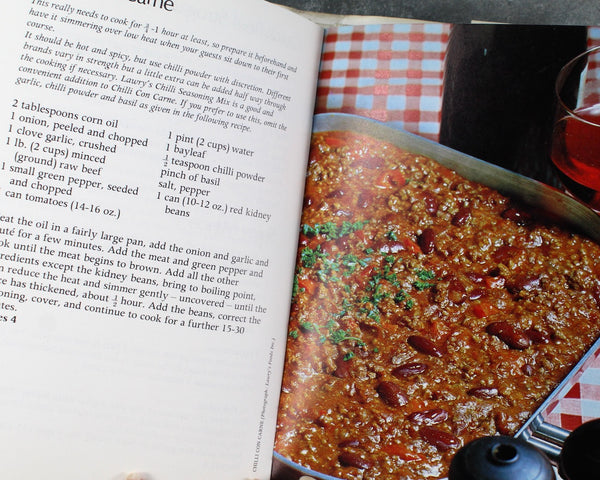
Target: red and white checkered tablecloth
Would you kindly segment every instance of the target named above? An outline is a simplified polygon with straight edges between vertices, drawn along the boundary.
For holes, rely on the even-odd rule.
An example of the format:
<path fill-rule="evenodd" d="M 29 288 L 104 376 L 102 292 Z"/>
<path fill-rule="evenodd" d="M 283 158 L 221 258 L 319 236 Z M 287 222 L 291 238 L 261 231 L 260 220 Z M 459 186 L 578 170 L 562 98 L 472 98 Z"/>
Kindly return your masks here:
<path fill-rule="evenodd" d="M 555 394 L 554 400 L 550 402 L 542 414 L 546 422 L 560 426 L 570 431 L 587 421 L 600 417 L 600 348 L 598 348 L 563 388 Z"/>
<path fill-rule="evenodd" d="M 433 140 L 438 140 L 440 128 L 445 54 L 451 29 L 450 24 L 399 24 L 344 26 L 327 29 L 325 38 L 317 96 L 316 113 L 351 113 L 375 119 Z M 597 349 L 582 368 L 560 392 L 556 392 L 543 415 L 550 423 L 571 430 L 587 420 L 600 417 L 600 349 Z M 590 47 L 600 45 L 600 27 L 588 28 L 588 43 Z"/>
<path fill-rule="evenodd" d="M 450 26 L 446 24 L 389 24 L 383 25 L 346 26 L 328 30 L 325 38 L 316 108 L 317 113 L 329 112 L 353 113 L 391 124 L 434 140 L 438 138 L 441 115 L 441 105 L 443 74 L 443 64 Z"/>

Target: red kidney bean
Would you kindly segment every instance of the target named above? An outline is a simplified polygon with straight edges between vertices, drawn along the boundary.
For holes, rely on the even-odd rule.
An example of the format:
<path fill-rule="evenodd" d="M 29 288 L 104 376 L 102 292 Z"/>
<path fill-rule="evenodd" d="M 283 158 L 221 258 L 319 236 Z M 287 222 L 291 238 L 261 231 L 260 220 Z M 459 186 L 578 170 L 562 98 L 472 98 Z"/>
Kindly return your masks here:
<path fill-rule="evenodd" d="M 443 353 L 441 349 L 433 342 L 427 338 L 419 335 L 413 335 L 408 337 L 407 341 L 409 345 L 419 352 L 428 355 L 438 357 L 442 357 Z"/>
<path fill-rule="evenodd" d="M 545 333 L 538 330 L 533 327 L 528 328 L 530 329 L 525 330 L 525 333 L 529 338 L 533 344 L 545 344 L 550 342 L 551 337 Z"/>
<path fill-rule="evenodd" d="M 437 211 L 438 211 L 439 207 L 438 201 L 436 199 L 432 194 L 428 192 L 424 192 L 423 197 L 424 202 L 425 206 L 425 210 L 428 214 L 432 216 L 436 215 Z"/>
<path fill-rule="evenodd" d="M 332 206 L 332 213 L 334 216 L 342 218 L 343 217 L 349 217 L 352 215 L 352 211 L 349 209 L 339 209 L 334 211 Z"/>
<path fill-rule="evenodd" d="M 348 247 L 348 237 L 344 236 L 339 238 L 334 241 L 335 244 L 339 250 L 346 250 Z"/>
<path fill-rule="evenodd" d="M 339 378 L 347 378 L 350 374 L 350 360 L 344 360 L 343 355 L 338 355 L 335 362 L 336 368 L 333 375 Z"/>
<path fill-rule="evenodd" d="M 381 332 L 381 326 L 377 324 L 371 324 L 365 321 L 359 321 L 358 325 L 361 331 L 371 336 L 380 336 Z M 369 352 L 368 349 L 360 349 L 359 352 L 365 352 L 368 356 Z"/>
<path fill-rule="evenodd" d="M 468 395 L 474 396 L 478 398 L 484 399 L 488 399 L 496 397 L 499 393 L 497 388 L 493 387 L 476 387 L 467 391 Z"/>
<path fill-rule="evenodd" d="M 342 452 L 338 457 L 339 462 L 342 466 L 359 468 L 364 470 L 372 467 L 372 462 L 366 459 L 355 453 L 349 452 Z"/>
<path fill-rule="evenodd" d="M 521 368 L 521 372 L 525 375 L 528 376 L 532 376 L 534 372 L 533 366 L 532 365 L 527 363 L 528 364 L 524 364 Z"/>
<path fill-rule="evenodd" d="M 518 225 L 523 226 L 527 225 L 530 221 L 530 216 L 526 213 L 517 209 L 513 208 L 509 208 L 500 215 L 504 218 L 512 221 Z"/>
<path fill-rule="evenodd" d="M 340 189 L 336 189 L 331 191 L 326 194 L 326 198 L 340 198 L 344 196 L 345 194 L 344 190 Z"/>
<path fill-rule="evenodd" d="M 407 418 L 410 422 L 416 424 L 433 425 L 437 424 L 442 423 L 447 420 L 449 416 L 447 411 L 443 409 L 439 408 L 436 408 L 427 410 L 414 412 L 408 415 Z"/>
<path fill-rule="evenodd" d="M 372 193 L 368 192 L 361 192 L 357 200 L 357 206 L 361 208 L 365 208 L 367 207 L 373 202 L 374 196 Z"/>
<path fill-rule="evenodd" d="M 471 217 L 471 210 L 467 207 L 463 207 L 458 210 L 458 212 L 452 217 L 451 221 L 452 225 L 459 227 L 464 225 L 468 222 Z"/>
<path fill-rule="evenodd" d="M 392 375 L 398 378 L 403 378 L 424 373 L 428 368 L 426 364 L 418 362 L 412 362 L 403 364 L 397 367 L 392 370 Z"/>
<path fill-rule="evenodd" d="M 451 433 L 429 426 L 424 426 L 418 431 L 421 438 L 443 452 L 451 449 L 460 447 L 461 443 L 459 439 Z"/>
<path fill-rule="evenodd" d="M 303 205 L 305 208 L 311 206 L 313 203 L 314 202 L 313 197 L 307 194 L 306 194 L 303 200 Z"/>
<path fill-rule="evenodd" d="M 337 445 L 341 448 L 354 447 L 358 447 L 360 444 L 359 440 L 355 439 L 347 439 L 342 441 Z"/>
<path fill-rule="evenodd" d="M 466 297 L 466 291 L 465 287 L 460 280 L 455 278 L 450 281 L 448 287 L 448 299 L 455 304 L 459 304 L 465 301 Z"/>
<path fill-rule="evenodd" d="M 406 396 L 402 391 L 401 387 L 394 382 L 386 381 L 381 381 L 377 387 L 377 391 L 381 399 L 387 404 L 391 406 L 396 407 L 402 406 L 407 404 L 408 400 Z"/>
<path fill-rule="evenodd" d="M 506 283 L 506 279 L 504 277 L 500 276 L 492 276 L 490 275 L 485 277 L 485 283 L 488 288 L 495 288 L 499 289 L 504 287 Z"/>
<path fill-rule="evenodd" d="M 599 285 L 595 285 L 592 289 L 592 295 L 594 299 L 597 306 L 600 307 L 600 287 Z"/>
<path fill-rule="evenodd" d="M 517 257 L 522 254 L 522 249 L 509 245 L 502 245 L 495 250 L 492 254 L 492 258 L 495 262 L 500 263 L 507 263 L 511 259 Z"/>
<path fill-rule="evenodd" d="M 435 249 L 435 231 L 430 227 L 424 229 L 422 233 L 418 237 L 417 242 L 423 253 L 427 254 L 432 253 Z"/>
<path fill-rule="evenodd" d="M 383 167 L 385 163 L 385 161 L 383 158 L 379 157 L 369 156 L 371 157 L 364 157 L 360 158 L 359 162 L 355 162 L 355 163 L 359 163 L 368 169 L 375 169 Z"/>
<path fill-rule="evenodd" d="M 308 236 L 304 234 L 300 234 L 299 237 L 299 245 L 302 246 L 307 246 L 311 240 Z"/>
<path fill-rule="evenodd" d="M 473 272 L 471 272 L 467 274 L 467 275 L 470 280 L 477 284 L 482 284 L 485 278 L 485 275 L 479 273 Z"/>
<path fill-rule="evenodd" d="M 507 284 L 507 288 L 511 293 L 515 294 L 523 290 L 527 291 L 531 291 L 540 288 L 541 284 L 541 277 L 533 275 L 521 275 L 517 277 L 510 279 Z"/>
<path fill-rule="evenodd" d="M 520 426 L 520 421 L 516 418 L 510 416 L 503 412 L 496 412 L 494 415 L 494 421 L 497 431 L 502 435 L 513 435 Z"/>
<path fill-rule="evenodd" d="M 469 297 L 470 300 L 476 300 L 484 296 L 486 292 L 485 291 L 484 289 L 479 288 L 475 288 L 470 292 Z"/>
<path fill-rule="evenodd" d="M 505 321 L 499 321 L 488 324 L 486 328 L 487 333 L 496 336 L 508 346 L 511 348 L 518 350 L 523 350 L 527 348 L 531 345 L 531 341 L 529 338 L 524 332 Z"/>

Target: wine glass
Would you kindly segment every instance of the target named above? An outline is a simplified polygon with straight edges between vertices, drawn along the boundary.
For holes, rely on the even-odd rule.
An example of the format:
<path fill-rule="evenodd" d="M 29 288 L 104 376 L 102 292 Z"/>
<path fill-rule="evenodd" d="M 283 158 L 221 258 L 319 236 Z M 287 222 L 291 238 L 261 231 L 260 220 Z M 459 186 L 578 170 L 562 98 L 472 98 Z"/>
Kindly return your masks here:
<path fill-rule="evenodd" d="M 559 177 L 568 193 L 584 202 L 600 214 L 600 46 L 586 51 L 568 62 L 561 70 L 556 81 L 557 111 L 553 131 L 550 155 Z"/>

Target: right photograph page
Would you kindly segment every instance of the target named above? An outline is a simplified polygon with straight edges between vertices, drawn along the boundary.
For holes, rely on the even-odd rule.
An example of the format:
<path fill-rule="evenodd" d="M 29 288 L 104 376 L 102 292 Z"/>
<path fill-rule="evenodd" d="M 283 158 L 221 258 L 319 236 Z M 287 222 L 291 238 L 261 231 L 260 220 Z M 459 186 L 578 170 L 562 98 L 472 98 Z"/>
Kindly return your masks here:
<path fill-rule="evenodd" d="M 600 381 L 595 343 L 600 333 L 600 107 L 599 62 L 600 29 L 587 27 L 493 25 L 401 24 L 344 26 L 326 30 L 302 220 L 275 451 L 274 479 L 446 479 L 453 456 L 470 441 L 487 436 L 514 436 L 545 406 L 544 420 L 566 433 L 600 415 Z"/>

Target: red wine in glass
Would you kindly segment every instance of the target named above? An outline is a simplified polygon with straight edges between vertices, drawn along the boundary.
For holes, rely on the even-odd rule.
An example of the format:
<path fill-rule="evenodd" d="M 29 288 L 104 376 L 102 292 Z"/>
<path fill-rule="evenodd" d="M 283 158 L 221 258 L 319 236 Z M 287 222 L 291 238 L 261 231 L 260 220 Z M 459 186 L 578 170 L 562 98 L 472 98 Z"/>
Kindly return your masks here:
<path fill-rule="evenodd" d="M 581 54 L 565 65 L 559 74 L 556 84 L 557 106 L 550 156 L 560 178 L 568 193 L 579 199 L 600 214 L 600 47 L 596 47 Z"/>
<path fill-rule="evenodd" d="M 552 160 L 558 171 L 559 175 L 567 190 L 576 197 L 580 199 L 596 210 L 600 210 L 600 105 L 590 107 L 579 108 L 573 111 L 574 115 L 565 115 L 555 126 L 551 156 Z"/>

